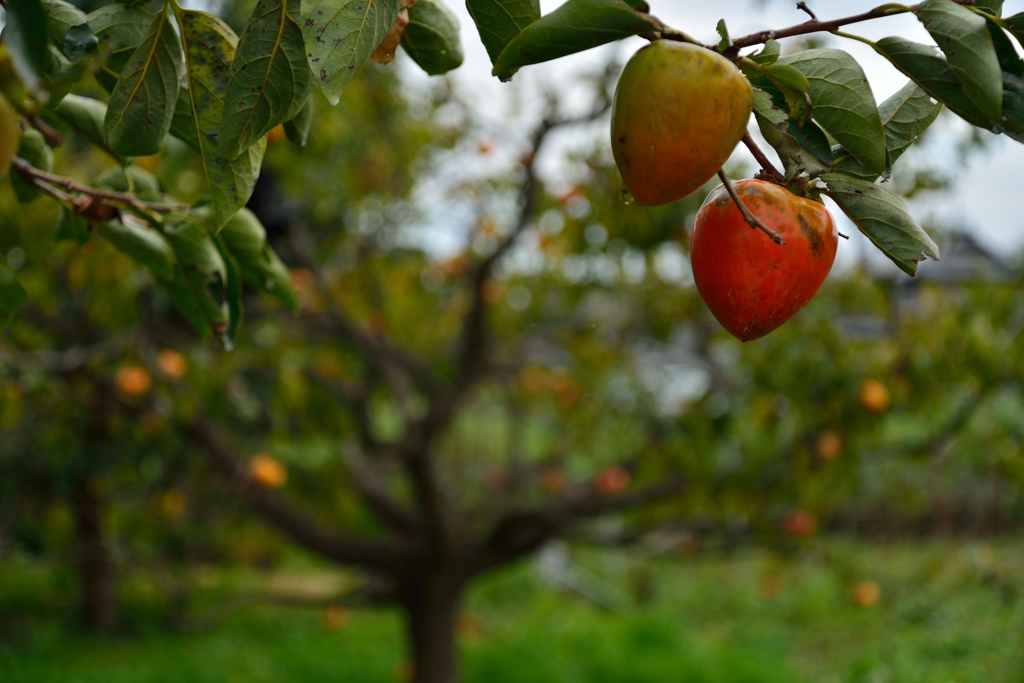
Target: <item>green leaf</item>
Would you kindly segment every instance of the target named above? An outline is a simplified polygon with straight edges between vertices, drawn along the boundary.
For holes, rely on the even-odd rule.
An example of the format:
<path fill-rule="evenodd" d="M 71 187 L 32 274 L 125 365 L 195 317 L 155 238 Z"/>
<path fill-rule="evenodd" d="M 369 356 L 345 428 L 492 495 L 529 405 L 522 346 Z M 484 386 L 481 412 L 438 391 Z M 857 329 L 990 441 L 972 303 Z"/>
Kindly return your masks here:
<path fill-rule="evenodd" d="M 63 53 L 73 61 L 78 61 L 97 54 L 99 50 L 97 38 L 86 23 L 82 23 L 69 28 L 65 35 L 63 43 Z"/>
<path fill-rule="evenodd" d="M 429 75 L 440 75 L 459 67 L 463 61 L 459 21 L 452 11 L 439 0 L 419 0 L 414 6 L 408 9 L 409 22 L 402 35 L 401 46 L 410 57 Z"/>
<path fill-rule="evenodd" d="M 931 97 L 917 84 L 910 82 L 878 106 L 885 132 L 886 146 L 889 157 L 888 165 L 890 169 L 908 147 L 934 122 L 941 109 L 941 104 L 933 103 Z"/>
<path fill-rule="evenodd" d="M 308 58 L 309 68 L 319 79 L 319 86 L 332 105 L 337 105 L 343 90 L 390 31 L 399 13 L 400 0 L 312 0 L 301 7 L 302 32 L 306 46 L 304 62 Z"/>
<path fill-rule="evenodd" d="M 186 216 L 167 223 L 167 235 L 173 246 L 183 273 L 185 283 L 195 296 L 197 306 L 216 334 L 221 335 L 227 331 L 230 320 L 230 312 L 227 299 L 227 286 L 228 282 L 227 267 L 214 242 L 201 226 L 196 218 Z"/>
<path fill-rule="evenodd" d="M 553 12 L 535 21 L 523 29 L 519 35 L 511 39 L 494 62 L 493 74 L 507 82 L 520 67 L 556 59 L 641 33 L 648 32 L 655 28 L 649 16 L 638 12 L 623 0 L 569 0 Z"/>
<path fill-rule="evenodd" d="M 79 8 L 62 0 L 43 0 L 45 15 L 45 23 L 48 37 L 55 46 L 62 46 L 67 32 L 70 28 L 87 22 L 87 17 Z"/>
<path fill-rule="evenodd" d="M 886 153 L 884 132 L 873 94 L 861 67 L 847 52 L 831 49 L 817 49 L 803 51 L 780 59 L 778 63 L 792 65 L 808 78 L 808 89 L 815 121 L 869 170 L 882 174 L 885 168 Z"/>
<path fill-rule="evenodd" d="M 62 0 L 43 0 L 45 6 L 47 33 L 52 44 L 63 50 L 64 55 L 74 62 L 98 52 L 98 40 L 87 24 L 87 17 L 80 9 Z"/>
<path fill-rule="evenodd" d="M 926 0 L 917 11 L 918 17 L 945 54 L 949 65 L 961 83 L 966 94 L 991 121 L 1000 121 L 1002 101 L 1002 83 L 1001 70 L 986 20 L 981 16 L 950 0 Z"/>
<path fill-rule="evenodd" d="M 57 116 L 90 143 L 103 149 L 120 160 L 124 159 L 107 146 L 104 127 L 107 105 L 95 99 L 70 94 L 65 96 L 55 110 Z"/>
<path fill-rule="evenodd" d="M 39 170 L 49 172 L 53 171 L 53 151 L 47 144 L 41 133 L 34 129 L 28 129 L 22 133 L 17 155 Z M 19 202 L 27 203 L 42 195 L 42 191 L 29 183 L 18 174 L 12 172 L 10 176 L 12 187 Z"/>
<path fill-rule="evenodd" d="M 50 100 L 46 103 L 48 107 L 53 107 L 59 104 L 68 93 L 73 82 L 80 77 L 82 70 L 73 66 L 60 50 L 52 45 L 47 45 L 47 65 L 43 72 L 45 77 L 45 89 L 49 91 Z"/>
<path fill-rule="evenodd" d="M 904 201 L 899 197 L 870 182 L 853 179 L 837 174 L 827 174 L 820 178 L 828 185 L 824 192 L 834 200 L 843 211 L 872 242 L 903 271 L 912 276 L 916 275 L 917 263 L 928 257 L 939 260 L 939 248 L 912 217 Z"/>
<path fill-rule="evenodd" d="M 750 60 L 763 65 L 776 63 L 781 54 L 781 44 L 773 39 L 766 41 L 761 51 L 756 54 L 749 57 Z"/>
<path fill-rule="evenodd" d="M 1018 41 L 1024 44 L 1024 13 L 1018 13 L 1002 20 L 1002 26 L 1008 30 Z"/>
<path fill-rule="evenodd" d="M 116 248 L 150 270 L 158 277 L 170 277 L 174 270 L 176 259 L 174 250 L 169 242 L 161 233 L 142 221 L 129 214 L 123 214 L 120 221 L 108 221 L 97 225 L 95 229 L 98 234 L 109 242 Z"/>
<path fill-rule="evenodd" d="M 493 64 L 497 61 L 506 46 L 526 28 L 541 17 L 539 0 L 466 0 L 466 6 L 476 25 L 482 41 Z"/>
<path fill-rule="evenodd" d="M 123 168 L 113 168 L 101 174 L 94 179 L 94 184 L 98 187 L 104 187 L 119 192 L 132 192 L 145 201 L 158 201 L 161 196 L 159 181 L 149 172 L 137 166 L 131 165 Z"/>
<path fill-rule="evenodd" d="M 811 120 L 813 107 L 808 94 L 809 80 L 797 69 L 789 65 L 777 63 L 763 65 L 761 72 L 775 87 L 784 97 L 790 117 L 797 121 L 801 126 Z"/>
<path fill-rule="evenodd" d="M 105 129 L 110 148 L 119 154 L 126 156 L 144 156 L 156 153 L 170 128 L 184 67 L 180 43 L 166 12 L 161 11 L 154 20 L 146 37 L 128 60 L 121 77 L 111 94 L 105 119 Z"/>
<path fill-rule="evenodd" d="M 880 40 L 875 44 L 877 51 L 884 56 L 898 69 L 918 84 L 930 95 L 942 103 L 959 116 L 973 125 L 990 130 L 993 126 L 989 119 L 965 93 L 959 80 L 944 58 L 938 54 L 935 48 L 896 37 L 888 37 Z"/>
<path fill-rule="evenodd" d="M 911 81 L 879 106 L 886 138 L 887 158 L 885 177 L 890 173 L 893 166 L 903 153 L 927 128 L 936 118 L 941 109 L 941 105 L 933 102 L 931 97 L 919 86 Z M 844 148 L 833 148 L 833 171 L 873 182 L 878 178 L 878 174 L 872 172 L 859 163 Z"/>
<path fill-rule="evenodd" d="M 162 290 L 168 295 L 175 307 L 204 340 L 211 331 L 209 322 L 200 307 L 197 295 L 193 292 L 180 269 L 176 269 L 171 278 L 158 278 L 158 282 Z"/>
<path fill-rule="evenodd" d="M 314 107 L 312 94 L 310 94 L 305 103 L 296 116 L 284 123 L 284 130 L 289 140 L 301 147 L 306 147 L 313 118 Z"/>
<path fill-rule="evenodd" d="M 59 242 L 65 240 L 71 240 L 75 242 L 80 246 L 86 243 L 91 236 L 91 232 L 89 228 L 88 223 L 84 217 L 76 213 L 71 212 L 66 208 L 62 206 L 55 233 L 55 240 Z"/>
<path fill-rule="evenodd" d="M 98 83 L 108 92 L 112 92 L 125 66 L 138 47 L 145 40 L 156 15 L 141 9 L 120 4 L 114 4 L 105 6 L 88 15 L 88 25 L 99 40 L 101 51 L 111 53 L 97 76 Z"/>
<path fill-rule="evenodd" d="M 994 19 L 986 19 L 1002 72 L 1008 72 L 1018 77 L 1024 76 L 1024 61 L 1020 57 L 1015 48 L 1012 41 L 1006 33 Z"/>
<path fill-rule="evenodd" d="M 0 261 L 0 331 L 10 322 L 17 310 L 28 296 L 14 272 L 4 263 Z"/>
<path fill-rule="evenodd" d="M 993 16 L 997 17 L 1001 16 L 1004 0 L 975 0 L 974 6 L 979 9 Z"/>
<path fill-rule="evenodd" d="M 827 138 L 817 125 L 811 121 L 802 128 L 776 103 L 768 92 L 760 89 L 754 89 L 754 114 L 760 130 L 766 141 L 778 152 L 788 180 L 804 172 L 812 176 L 816 176 L 829 171 L 831 163 L 831 152 Z"/>
<path fill-rule="evenodd" d="M 41 78 L 48 65 L 47 44 L 48 46 L 46 13 L 40 0 L 8 0 L 6 6 L 6 15 L 3 39 L 6 44 L 16 72 L 24 84 L 32 91 L 38 91 L 41 85 Z"/>
<path fill-rule="evenodd" d="M 1024 143 L 1024 80 L 1008 73 L 1004 73 L 1004 83 L 1003 122 L 1002 127 L 1007 136 L 1018 142 Z"/>
<path fill-rule="evenodd" d="M 298 22 L 299 8 L 297 0 L 260 0 L 241 35 L 233 62 L 233 75 L 224 96 L 224 114 L 219 141 L 222 155 L 233 160 L 259 141 L 274 127 L 296 115 L 314 85 L 306 60 L 306 52 Z M 376 0 L 358 0 L 365 5 Z"/>
<path fill-rule="evenodd" d="M 294 311 L 298 309 L 298 300 L 292 286 L 290 274 L 287 268 L 268 245 L 264 228 L 255 215 L 247 209 L 243 208 L 225 225 L 219 236 L 225 246 L 236 259 L 245 282 L 255 289 L 265 292 L 279 299 Z"/>
<path fill-rule="evenodd" d="M 185 111 L 179 112 L 178 117 L 187 116 L 188 137 L 198 149 L 211 192 L 213 207 L 212 226 L 215 232 L 241 207 L 247 202 L 252 193 L 266 146 L 264 137 L 249 147 L 243 154 L 232 161 L 220 153 L 219 137 L 224 109 L 224 100 L 231 77 L 231 65 L 235 55 L 237 40 L 232 30 L 217 17 L 202 12 L 175 9 L 184 49 L 188 88 L 185 92 Z"/>
<path fill-rule="evenodd" d="M 720 36 L 720 40 L 718 44 L 718 49 L 723 52 L 733 46 L 733 43 L 729 35 L 726 23 L 724 19 L 720 19 L 716 26 L 716 30 Z"/>
<path fill-rule="evenodd" d="M 86 15 L 75 6 L 62 0 L 43 0 L 46 31 L 50 41 L 56 46 L 63 47 L 66 33 L 71 27 L 87 23 Z"/>

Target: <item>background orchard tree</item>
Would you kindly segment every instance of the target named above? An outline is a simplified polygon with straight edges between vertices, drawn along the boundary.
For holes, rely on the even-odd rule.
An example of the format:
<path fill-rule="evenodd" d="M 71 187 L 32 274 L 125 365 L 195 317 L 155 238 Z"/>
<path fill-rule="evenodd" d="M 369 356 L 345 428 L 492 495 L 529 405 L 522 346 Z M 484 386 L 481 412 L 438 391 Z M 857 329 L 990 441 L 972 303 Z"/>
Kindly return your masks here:
<path fill-rule="evenodd" d="M 545 241 L 544 217 L 573 197 L 552 197 L 538 181 L 535 164 L 551 131 L 604 116 L 612 96 L 606 83 L 595 94 L 593 111 L 579 120 L 564 117 L 554 105 L 523 146 L 521 165 L 494 186 L 516 209 L 493 222 L 481 211 L 479 250 L 440 268 L 384 239 L 398 221 L 381 209 L 365 211 L 370 235 L 358 240 L 287 224 L 289 266 L 308 268 L 296 282 L 268 242 L 266 228 L 244 206 L 253 193 L 272 131 L 279 125 L 300 145 L 326 114 L 313 106 L 315 89 L 336 106 L 365 60 L 389 61 L 398 44 L 428 73 L 443 73 L 461 63 L 457 27 L 439 2 L 260 2 L 238 35 L 220 19 L 176 4 L 109 5 L 87 15 L 60 0 L 7 0 L 0 87 L 12 111 L 0 110 L 4 130 L 21 129 L 16 156 L 2 159 L 19 202 L 46 196 L 60 205 L 59 235 L 83 243 L 101 239 L 140 264 L 194 329 L 233 347 L 241 321 L 243 282 L 305 312 L 290 334 L 337 343 L 305 379 L 292 378 L 295 399 L 314 389 L 325 414 L 310 429 L 329 431 L 334 414 L 344 415 L 348 478 L 359 501 L 376 516 L 377 527 L 353 529 L 337 509 L 312 515 L 280 492 L 254 485 L 247 458 L 267 429 L 252 429 L 213 394 L 176 400 L 173 415 L 184 436 L 199 446 L 253 508 L 299 544 L 333 561 L 366 569 L 374 580 L 363 597 L 396 602 L 407 613 L 416 681 L 456 681 L 455 622 L 461 595 L 472 578 L 531 553 L 549 539 L 588 532 L 584 520 L 664 501 L 686 507 L 681 485 L 699 481 L 679 458 L 686 435 L 717 424 L 693 417 L 679 433 L 661 420 L 611 419 L 617 363 L 634 340 L 595 329 L 569 315 L 588 292 L 546 283 L 547 291 L 513 293 L 504 259 L 528 236 Z M 759 176 L 802 195 L 828 194 L 881 250 L 908 274 L 939 251 L 898 198 L 878 183 L 945 106 L 971 124 L 1018 138 L 1024 133 L 1019 88 L 1024 66 L 1011 39 L 1019 39 L 1021 15 L 1000 18 L 1001 3 L 934 1 L 832 20 L 817 20 L 732 39 L 723 20 L 719 45 L 705 46 L 661 22 L 638 0 L 572 0 L 544 17 L 535 1 L 470 0 L 469 5 L 498 77 L 507 80 L 522 68 L 633 35 L 697 45 L 734 61 L 754 88 L 753 115 L 783 164 L 778 170 L 747 136 L 744 140 L 762 166 Z M 919 18 L 943 51 L 890 37 L 871 45 L 911 79 L 907 87 L 877 106 L 859 64 L 840 50 L 806 50 L 782 56 L 778 41 L 911 11 Z M 497 455 L 510 459 L 493 473 L 491 496 L 474 481 L 474 465 L 493 444 L 467 448 L 459 433 L 497 404 L 515 415 L 517 395 L 548 394 L 543 422 L 558 425 L 554 444 L 522 460 L 514 421 Z M 652 246 L 674 235 L 696 210 L 694 196 L 666 209 L 621 208 L 627 219 L 607 224 Z M 634 326 L 654 332 L 702 309 L 695 299 L 661 297 L 651 290 L 637 292 Z M 207 198 L 170 196 L 153 176 L 160 163 L 196 164 L 206 179 Z M 61 169 L 52 150 L 71 132 L 107 156 L 104 166 Z M 0 313 L 8 320 L 27 295 L 17 276 L 6 265 L 0 271 Z M 595 207 L 619 202 L 619 183 L 603 170 L 593 177 Z M 552 485 L 565 457 L 586 452 L 591 460 Z M 339 148 L 323 145 L 326 168 L 352 162 Z M 561 226 L 568 249 L 581 245 L 582 223 Z M 571 360 L 553 362 L 531 348 L 571 348 Z M 705 469 L 710 495 L 731 477 Z M 370 153 L 364 175 L 388 176 Z M 651 523 L 666 512 L 646 510 L 635 521 Z M 821 437 L 809 423 L 799 439 Z M 522 310 L 536 322 L 524 328 Z"/>

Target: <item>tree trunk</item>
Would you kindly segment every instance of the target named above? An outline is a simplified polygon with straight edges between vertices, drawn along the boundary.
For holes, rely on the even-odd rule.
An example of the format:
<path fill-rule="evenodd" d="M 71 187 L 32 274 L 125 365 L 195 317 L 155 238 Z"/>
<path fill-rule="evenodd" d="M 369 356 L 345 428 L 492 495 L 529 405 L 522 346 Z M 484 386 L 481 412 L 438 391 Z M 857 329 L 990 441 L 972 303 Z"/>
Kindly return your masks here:
<path fill-rule="evenodd" d="M 72 495 L 72 508 L 76 523 L 77 539 L 77 565 L 79 576 L 81 604 L 86 627 L 97 632 L 110 633 L 115 630 L 117 623 L 117 610 L 113 560 L 104 539 L 102 523 L 102 505 L 99 497 L 83 480 Z"/>
<path fill-rule="evenodd" d="M 406 613 L 411 652 L 412 680 L 416 683 L 456 683 L 459 679 L 458 655 L 455 640 L 462 585 L 456 572 L 432 571 L 408 577 L 404 586 L 402 603 Z"/>

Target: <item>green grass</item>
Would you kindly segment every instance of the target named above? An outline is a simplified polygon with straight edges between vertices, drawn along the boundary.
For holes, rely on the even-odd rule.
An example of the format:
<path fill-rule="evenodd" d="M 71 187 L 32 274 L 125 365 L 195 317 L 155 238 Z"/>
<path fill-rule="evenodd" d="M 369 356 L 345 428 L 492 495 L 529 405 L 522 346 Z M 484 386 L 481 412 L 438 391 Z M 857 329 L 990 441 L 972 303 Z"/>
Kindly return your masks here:
<path fill-rule="evenodd" d="M 575 555 L 598 587 L 618 585 L 624 592 L 608 588 L 612 597 L 637 592 L 633 587 L 644 583 L 649 598 L 641 602 L 628 597 L 613 600 L 614 611 L 548 585 L 529 564 L 488 577 L 471 591 L 464 611 L 479 623 L 479 632 L 460 638 L 466 681 L 472 683 L 833 683 L 1024 683 L 1024 542 L 976 543 L 936 542 L 882 546 L 832 540 L 787 560 L 758 551 L 727 557 L 673 558 L 644 563 L 628 555 L 588 552 Z M 0 569 L 0 681 L 7 683 L 238 683 L 270 681 L 381 683 L 394 681 L 405 657 L 400 616 L 392 612 L 357 611 L 343 630 L 329 631 L 321 626 L 319 612 L 295 608 L 255 607 L 242 610 L 212 630 L 190 634 L 174 633 L 158 626 L 159 604 L 137 579 L 123 590 L 132 635 L 114 639 L 93 638 L 74 631 L 70 624 L 72 586 L 64 573 L 23 566 Z M 272 583 L 254 572 L 224 572 L 205 582 L 200 596 L 209 604 L 233 587 Z M 882 585 L 882 600 L 872 609 L 857 608 L 850 597 L 853 584 L 868 578 Z M 773 577 L 781 592 L 769 599 L 762 594 L 766 577 Z"/>

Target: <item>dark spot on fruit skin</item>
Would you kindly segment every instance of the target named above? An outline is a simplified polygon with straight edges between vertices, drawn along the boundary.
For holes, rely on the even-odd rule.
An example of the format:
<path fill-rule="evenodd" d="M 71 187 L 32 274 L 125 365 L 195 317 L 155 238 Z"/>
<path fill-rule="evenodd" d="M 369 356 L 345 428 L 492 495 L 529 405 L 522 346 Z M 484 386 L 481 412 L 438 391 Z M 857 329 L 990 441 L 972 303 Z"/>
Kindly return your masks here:
<path fill-rule="evenodd" d="M 800 225 L 801 231 L 807 239 L 812 251 L 813 258 L 820 258 L 824 250 L 824 242 L 821 235 L 812 226 L 803 213 L 798 213 L 798 218 Z"/>

